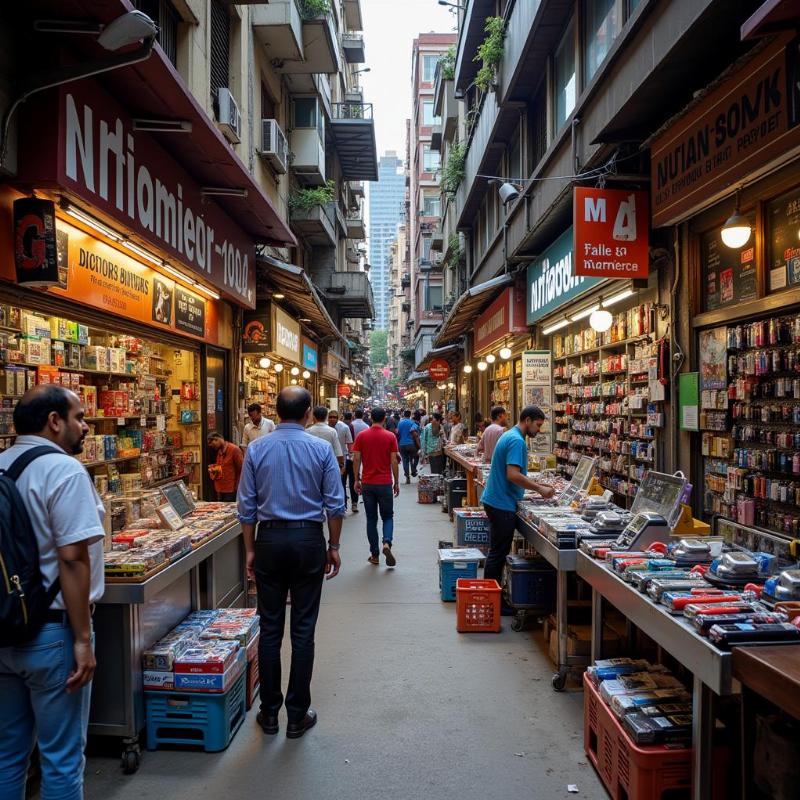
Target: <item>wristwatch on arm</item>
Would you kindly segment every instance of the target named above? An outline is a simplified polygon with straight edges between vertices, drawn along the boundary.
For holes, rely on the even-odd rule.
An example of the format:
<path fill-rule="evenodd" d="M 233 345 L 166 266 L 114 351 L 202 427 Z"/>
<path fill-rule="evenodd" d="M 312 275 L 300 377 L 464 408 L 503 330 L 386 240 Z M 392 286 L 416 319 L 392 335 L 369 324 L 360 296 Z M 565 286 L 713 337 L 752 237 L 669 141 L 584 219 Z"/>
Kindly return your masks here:
<path fill-rule="evenodd" d="M 330 550 L 339 551 L 341 546 L 339 543 L 335 544 L 329 541 L 328 545 L 328 549 Z"/>

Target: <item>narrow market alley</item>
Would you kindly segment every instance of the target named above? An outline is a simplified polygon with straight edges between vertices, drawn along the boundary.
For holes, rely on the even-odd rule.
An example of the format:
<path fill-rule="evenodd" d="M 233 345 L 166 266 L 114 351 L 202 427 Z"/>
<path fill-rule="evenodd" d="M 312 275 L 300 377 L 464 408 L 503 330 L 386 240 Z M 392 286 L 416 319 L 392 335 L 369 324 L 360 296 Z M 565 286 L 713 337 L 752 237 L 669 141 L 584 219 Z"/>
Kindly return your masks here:
<path fill-rule="evenodd" d="M 265 736 L 256 725 L 254 706 L 227 751 L 217 753 L 163 751 L 143 753 L 141 771 L 130 777 L 120 773 L 118 756 L 88 756 L 85 800 L 126 800 L 130 798 L 186 798 L 269 797 L 278 800 L 312 799 L 330 796 L 343 800 L 432 798 L 467 800 L 490 797 L 549 799 L 561 797 L 602 798 L 607 797 L 582 748 L 582 692 L 554 693 L 549 686 L 553 668 L 543 648 L 539 629 L 515 634 L 504 617 L 502 634 L 457 634 L 455 627 L 455 604 L 439 600 L 436 557 L 437 541 L 452 537 L 452 526 L 438 505 L 418 505 L 416 482 L 402 486 L 396 505 L 395 549 L 399 565 L 393 570 L 368 564 L 364 512 L 346 517 L 342 538 L 342 573 L 324 586 L 317 641 L 312 703 L 319 713 L 319 725 L 299 741 L 285 739 L 286 715 L 281 714 L 279 736 Z M 288 674 L 288 628 L 283 652 Z M 578 786 L 579 795 L 567 794 L 568 783 Z"/>

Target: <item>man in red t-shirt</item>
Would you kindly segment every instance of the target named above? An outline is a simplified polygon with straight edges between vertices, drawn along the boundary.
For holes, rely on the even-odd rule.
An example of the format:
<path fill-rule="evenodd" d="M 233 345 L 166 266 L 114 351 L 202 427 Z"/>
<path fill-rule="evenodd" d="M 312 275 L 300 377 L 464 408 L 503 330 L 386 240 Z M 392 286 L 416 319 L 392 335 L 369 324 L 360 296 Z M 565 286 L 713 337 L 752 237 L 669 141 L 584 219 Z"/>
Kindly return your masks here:
<path fill-rule="evenodd" d="M 371 415 L 372 425 L 370 429 L 362 431 L 356 438 L 353 447 L 353 470 L 356 477 L 355 490 L 362 496 L 367 519 L 367 532 L 370 548 L 369 563 L 377 565 L 379 560 L 377 521 L 379 510 L 382 521 L 383 535 L 383 551 L 387 566 L 394 567 L 397 562 L 392 551 L 393 533 L 393 498 L 399 495 L 399 453 L 396 435 L 384 429 L 386 411 L 382 408 L 374 408 Z"/>

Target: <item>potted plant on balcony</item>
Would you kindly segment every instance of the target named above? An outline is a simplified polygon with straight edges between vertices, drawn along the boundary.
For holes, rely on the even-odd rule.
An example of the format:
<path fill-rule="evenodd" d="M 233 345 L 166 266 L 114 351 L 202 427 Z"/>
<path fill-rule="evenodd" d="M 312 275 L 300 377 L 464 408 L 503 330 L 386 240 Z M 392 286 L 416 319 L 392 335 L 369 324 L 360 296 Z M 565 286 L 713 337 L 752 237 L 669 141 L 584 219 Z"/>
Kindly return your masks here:
<path fill-rule="evenodd" d="M 451 148 L 446 162 L 442 170 L 440 185 L 443 193 L 449 196 L 454 196 L 465 174 L 465 165 L 467 150 L 466 142 L 458 141 L 453 144 Z"/>
<path fill-rule="evenodd" d="M 441 69 L 441 75 L 443 80 L 454 80 L 455 74 L 456 50 L 454 45 L 451 45 L 440 61 Z"/>
<path fill-rule="evenodd" d="M 310 20 L 327 15 L 331 10 L 330 0 L 297 0 L 298 7 L 303 20 Z"/>
<path fill-rule="evenodd" d="M 323 207 L 333 202 L 335 189 L 335 184 L 333 180 L 328 180 L 324 186 L 318 187 L 308 187 L 295 190 L 290 195 L 288 201 L 290 212 L 297 212 L 306 213 L 316 207 Z"/>
<path fill-rule="evenodd" d="M 475 85 L 484 92 L 494 87 L 497 68 L 502 60 L 504 52 L 505 23 L 502 17 L 488 17 L 486 21 L 484 30 L 488 36 L 479 47 L 474 61 L 481 61 L 482 65 L 475 79 Z"/>

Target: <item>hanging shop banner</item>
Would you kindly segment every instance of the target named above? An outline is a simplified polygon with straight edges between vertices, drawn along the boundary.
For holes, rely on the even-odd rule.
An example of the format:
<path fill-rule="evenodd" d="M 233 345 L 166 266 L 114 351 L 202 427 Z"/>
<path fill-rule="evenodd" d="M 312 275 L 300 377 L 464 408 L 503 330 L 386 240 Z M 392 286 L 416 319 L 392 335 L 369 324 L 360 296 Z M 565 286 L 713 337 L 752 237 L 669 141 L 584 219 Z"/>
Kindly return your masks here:
<path fill-rule="evenodd" d="M 20 163 L 26 165 L 21 179 L 43 185 L 61 184 L 71 195 L 82 200 L 87 213 L 94 209 L 119 222 L 184 266 L 215 286 L 230 299 L 247 308 L 255 308 L 255 242 L 210 198 L 203 195 L 202 188 L 150 134 L 134 130 L 132 119 L 112 97 L 105 93 L 98 82 L 84 79 L 25 106 L 30 115 L 20 145 Z"/>
<path fill-rule="evenodd" d="M 573 273 L 573 230 L 569 228 L 539 258 L 527 267 L 527 324 L 531 325 L 550 314 L 563 305 L 575 299 L 589 289 L 601 282 L 601 278 L 578 276 Z"/>
<path fill-rule="evenodd" d="M 306 341 L 303 341 L 302 348 L 302 364 L 305 369 L 316 372 L 318 368 L 318 352 L 315 346 Z"/>
<path fill-rule="evenodd" d="M 337 397 L 349 397 L 352 393 L 352 389 L 350 385 L 342 383 L 337 384 Z"/>
<path fill-rule="evenodd" d="M 800 85 L 796 79 L 796 54 L 786 45 L 790 35 L 778 36 L 776 41 L 723 80 L 680 119 L 651 142 L 651 180 L 653 227 L 673 224 L 712 202 L 751 172 L 766 165 L 800 145 Z"/>
<path fill-rule="evenodd" d="M 447 379 L 450 375 L 450 364 L 444 359 L 439 358 L 431 361 L 428 368 L 430 378 L 435 381 L 442 381 Z"/>
<path fill-rule="evenodd" d="M 34 197 L 23 197 L 13 201 L 14 251 L 17 284 L 35 287 L 45 287 L 62 285 L 65 277 L 60 271 L 57 244 L 55 204 L 51 201 Z"/>
<path fill-rule="evenodd" d="M 573 192 L 575 275 L 617 279 L 646 278 L 649 272 L 649 197 L 646 191 L 623 190 L 587 187 L 575 187 Z"/>
<path fill-rule="evenodd" d="M 175 326 L 177 330 L 197 336 L 202 337 L 205 329 L 205 302 L 199 297 L 176 285 L 175 294 Z"/>
<path fill-rule="evenodd" d="M 525 320 L 525 302 L 522 293 L 513 287 L 507 287 L 488 307 L 476 320 L 474 330 L 474 352 L 480 352 L 503 339 L 507 334 L 528 332 Z"/>
<path fill-rule="evenodd" d="M 536 405 L 545 413 L 545 421 L 540 432 L 532 441 L 532 451 L 540 453 L 551 453 L 553 448 L 552 424 L 552 355 L 550 351 L 543 351 L 527 350 L 522 353 L 522 406 Z"/>
<path fill-rule="evenodd" d="M 272 309 L 272 344 L 274 353 L 295 363 L 301 363 L 300 337 L 300 325 L 274 303 Z"/>
<path fill-rule="evenodd" d="M 325 377 L 338 381 L 340 374 L 341 361 L 335 353 L 329 350 L 326 353 L 325 359 L 322 370 Z"/>
<path fill-rule="evenodd" d="M 242 353 L 265 354 L 271 352 L 270 331 L 270 313 L 269 306 L 259 310 L 246 312 L 243 319 L 243 332 Z"/>

